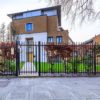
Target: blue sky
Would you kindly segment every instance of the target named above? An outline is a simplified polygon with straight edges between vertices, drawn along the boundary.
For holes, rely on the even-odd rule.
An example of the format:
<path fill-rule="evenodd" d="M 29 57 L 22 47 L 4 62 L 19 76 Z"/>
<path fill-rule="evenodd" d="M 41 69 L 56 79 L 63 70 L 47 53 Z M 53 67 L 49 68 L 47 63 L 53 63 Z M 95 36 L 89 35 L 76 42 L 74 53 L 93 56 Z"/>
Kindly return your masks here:
<path fill-rule="evenodd" d="M 7 18 L 7 14 L 12 13 L 20 12 L 23 11 L 35 9 L 40 8 L 47 7 L 48 5 L 47 1 L 49 0 L 0 0 L 0 25 L 3 21 L 4 23 L 5 21 L 6 25 L 10 23 L 11 20 L 8 16 Z M 92 37 L 98 34 L 100 34 L 100 20 L 98 20 L 94 22 L 87 22 L 89 21 L 84 22 L 82 26 L 81 26 L 77 24 L 75 26 L 71 26 L 70 23 L 71 22 L 66 21 L 66 20 L 62 15 L 62 25 L 64 29 L 69 30 L 69 34 L 72 39 L 77 42 L 81 42 L 91 38 Z M 95 3 L 95 7 L 98 11 L 100 8 L 100 0 L 96 0 Z M 96 2 L 97 1 L 99 2 Z"/>

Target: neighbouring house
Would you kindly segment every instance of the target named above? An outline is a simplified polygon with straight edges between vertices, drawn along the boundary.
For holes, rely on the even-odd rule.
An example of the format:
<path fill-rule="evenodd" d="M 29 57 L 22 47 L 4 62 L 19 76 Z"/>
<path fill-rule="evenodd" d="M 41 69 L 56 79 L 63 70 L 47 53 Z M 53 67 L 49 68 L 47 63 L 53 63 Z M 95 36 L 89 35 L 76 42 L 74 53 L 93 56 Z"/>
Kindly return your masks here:
<path fill-rule="evenodd" d="M 27 44 L 38 43 L 38 41 L 48 43 L 67 44 L 72 44 L 73 42 L 69 36 L 69 34 L 68 30 L 64 30 L 61 26 L 61 7 L 60 5 L 58 6 L 50 7 L 27 11 L 17 13 L 9 14 L 8 15 L 12 20 L 11 25 L 12 31 L 15 36 L 15 39 L 18 39 L 20 42 L 20 44 Z M 22 61 L 32 61 L 32 59 L 33 59 L 31 55 L 36 55 L 35 54 L 35 50 L 34 49 L 34 54 L 28 49 L 27 54 L 24 52 L 26 52 L 25 50 L 27 49 L 21 49 L 22 51 L 21 50 L 21 55 L 25 55 L 24 56 L 22 59 Z"/>
<path fill-rule="evenodd" d="M 100 34 L 96 35 L 90 39 L 84 42 L 86 44 L 92 44 L 90 43 L 96 44 L 94 43 L 99 44 L 100 44 Z"/>
<path fill-rule="evenodd" d="M 96 61 L 97 65 L 100 65 L 100 34 L 99 34 L 97 35 L 96 35 L 90 39 L 84 42 L 84 43 L 89 45 L 89 43 L 92 47 L 92 44 L 97 46 L 95 46 L 96 57 Z"/>

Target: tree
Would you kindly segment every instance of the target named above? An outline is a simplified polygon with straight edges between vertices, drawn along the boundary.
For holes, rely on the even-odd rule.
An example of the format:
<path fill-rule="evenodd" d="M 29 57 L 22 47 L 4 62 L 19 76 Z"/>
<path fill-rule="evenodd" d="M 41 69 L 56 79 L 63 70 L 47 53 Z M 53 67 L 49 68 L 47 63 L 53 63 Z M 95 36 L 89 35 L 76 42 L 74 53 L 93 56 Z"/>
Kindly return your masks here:
<path fill-rule="evenodd" d="M 13 22 L 9 24 L 11 25 L 10 26 L 11 34 L 13 38 L 14 41 L 15 39 L 15 35 L 19 33 L 19 31 L 17 30 L 19 30 L 17 26 L 16 26 L 14 22 Z"/>
<path fill-rule="evenodd" d="M 2 23 L 0 27 L 0 31 L 1 39 L 2 43 L 5 39 L 5 35 L 6 29 L 5 23 Z"/>
<path fill-rule="evenodd" d="M 15 72 L 16 66 L 15 62 L 16 54 L 16 43 L 12 42 L 6 43 L 8 42 L 4 42 L 0 43 L 0 74 L 2 71 L 2 73 L 6 71 L 13 71 L 14 70 Z M 9 65 L 10 63 L 10 67 Z"/>
<path fill-rule="evenodd" d="M 71 19 L 71 20 L 73 24 L 77 18 L 78 20 L 80 16 L 81 21 L 80 19 L 81 24 L 85 19 L 91 20 L 95 19 L 100 18 L 100 8 L 99 11 L 96 11 L 94 6 L 96 1 L 97 0 L 49 0 L 52 5 L 62 5 L 62 9 L 63 13 L 67 18 Z"/>
<path fill-rule="evenodd" d="M 10 23 L 7 27 L 7 41 L 9 41 L 9 42 L 13 40 L 13 34 L 11 32 L 11 26 Z"/>

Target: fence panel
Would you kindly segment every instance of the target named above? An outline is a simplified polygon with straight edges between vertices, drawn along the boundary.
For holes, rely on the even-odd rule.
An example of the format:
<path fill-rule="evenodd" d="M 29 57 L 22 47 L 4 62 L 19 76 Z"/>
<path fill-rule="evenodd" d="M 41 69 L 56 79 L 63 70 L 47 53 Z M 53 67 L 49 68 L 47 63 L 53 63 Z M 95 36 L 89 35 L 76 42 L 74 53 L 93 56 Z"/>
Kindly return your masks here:
<path fill-rule="evenodd" d="M 100 72 L 99 67 L 100 69 L 100 64 L 97 63 L 100 61 L 96 61 L 100 59 L 97 56 L 97 49 L 96 51 L 97 45 L 93 44 L 74 44 L 70 45 L 58 44 L 42 44 L 41 47 L 41 53 L 42 51 L 41 55 L 42 59 L 40 63 L 41 67 L 40 65 L 41 69 L 40 67 L 41 76 L 93 76 L 99 73 Z M 46 54 L 46 56 L 44 56 L 42 55 Z M 47 57 L 45 58 L 42 57 Z"/>
<path fill-rule="evenodd" d="M 10 43 L 6 43 L 2 42 L 1 44 L 0 42 L 0 76 L 11 75 L 16 75 L 16 43 L 12 42 Z"/>

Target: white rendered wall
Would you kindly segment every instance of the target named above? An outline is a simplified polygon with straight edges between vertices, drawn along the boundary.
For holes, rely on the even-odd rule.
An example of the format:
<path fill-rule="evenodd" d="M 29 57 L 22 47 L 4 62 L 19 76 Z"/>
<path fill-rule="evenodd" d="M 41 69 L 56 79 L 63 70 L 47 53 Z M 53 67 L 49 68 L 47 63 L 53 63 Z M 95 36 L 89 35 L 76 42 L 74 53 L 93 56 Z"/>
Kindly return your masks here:
<path fill-rule="evenodd" d="M 24 34 L 18 35 L 18 37 L 21 45 L 22 43 L 23 45 L 26 44 L 26 39 L 29 38 L 33 38 L 33 42 L 37 44 L 38 44 L 39 40 L 41 43 L 47 43 L 47 32 L 42 32 L 44 33 L 36 33 L 28 34 Z M 27 56 L 26 53 L 27 55 L 26 50 L 26 46 L 20 46 L 20 61 L 22 61 L 26 62 L 27 60 Z M 43 47 L 42 49 L 42 45 L 40 50 L 41 52 L 40 51 L 41 57 L 41 62 L 46 62 L 47 61 L 46 52 L 44 49 Z M 36 56 L 36 46 L 32 46 L 33 48 L 34 56 Z M 37 62 L 38 60 L 38 46 L 37 48 Z M 34 57 L 34 61 L 36 61 L 36 57 Z"/>

